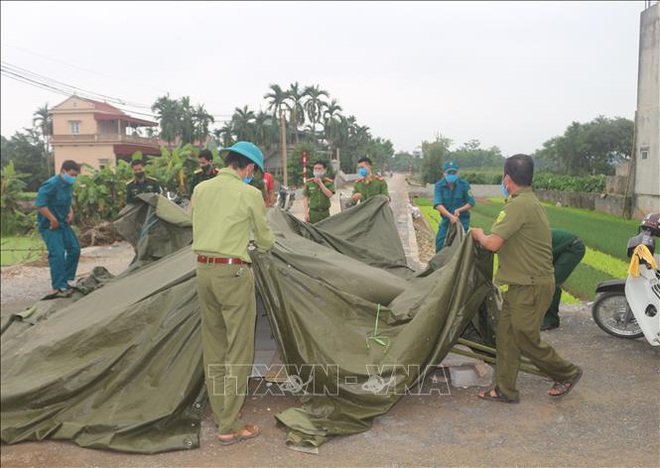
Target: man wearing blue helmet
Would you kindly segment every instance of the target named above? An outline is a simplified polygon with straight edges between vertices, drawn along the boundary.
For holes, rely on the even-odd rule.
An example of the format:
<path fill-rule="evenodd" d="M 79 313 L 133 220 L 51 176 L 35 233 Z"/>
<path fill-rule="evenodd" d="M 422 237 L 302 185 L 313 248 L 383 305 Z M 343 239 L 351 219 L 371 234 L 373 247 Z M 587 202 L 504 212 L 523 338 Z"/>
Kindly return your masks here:
<path fill-rule="evenodd" d="M 218 429 L 217 437 L 221 445 L 228 445 L 258 436 L 260 432 L 259 426 L 241 423 L 239 414 L 247 393 L 247 382 L 253 365 L 256 304 L 254 278 L 250 268 L 251 260 L 248 250 L 251 235 L 258 251 L 268 251 L 274 244 L 274 236 L 267 223 L 265 205 L 260 191 L 248 184 L 257 166 L 263 171 L 263 156 L 258 147 L 248 142 L 240 142 L 219 152 L 226 165 L 215 177 L 197 185 L 192 195 L 193 247 L 197 259 L 196 280 L 200 304 L 202 349 L 208 396 Z"/>
<path fill-rule="evenodd" d="M 450 223 L 455 223 L 460 220 L 463 227 L 467 232 L 469 227 L 470 215 L 469 210 L 475 205 L 475 201 L 472 195 L 470 185 L 468 181 L 459 178 L 458 174 L 459 164 L 455 161 L 451 160 L 444 163 L 444 177 L 435 183 L 434 196 L 434 208 L 440 212 L 442 219 L 440 223 L 436 237 L 436 253 L 440 251 L 444 244 Z"/>

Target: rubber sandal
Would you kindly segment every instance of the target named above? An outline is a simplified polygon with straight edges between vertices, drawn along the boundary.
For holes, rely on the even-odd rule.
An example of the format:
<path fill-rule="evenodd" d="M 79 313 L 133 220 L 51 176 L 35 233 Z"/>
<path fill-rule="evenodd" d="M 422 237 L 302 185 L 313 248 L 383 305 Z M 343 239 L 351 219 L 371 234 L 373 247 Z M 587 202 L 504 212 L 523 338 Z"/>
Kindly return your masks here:
<path fill-rule="evenodd" d="M 576 375 L 570 379 L 565 381 L 559 382 L 555 382 L 552 387 L 550 391 L 555 390 L 560 392 L 555 394 L 549 392 L 549 395 L 554 398 L 562 397 L 568 394 L 575 386 L 581 378 L 583 373 L 582 369 L 578 367 L 578 371 Z"/>
<path fill-rule="evenodd" d="M 494 401 L 513 404 L 519 403 L 519 399 L 510 399 L 500 390 L 498 386 L 496 386 L 484 393 L 477 394 L 479 398 L 490 401 Z M 491 395 L 491 391 L 495 393 L 495 396 Z"/>
<path fill-rule="evenodd" d="M 226 446 L 232 445 L 241 441 L 242 439 L 240 433 L 234 433 L 236 434 L 232 434 L 230 439 L 225 440 L 221 439 L 219 435 L 217 437 L 218 440 L 221 445 Z"/>

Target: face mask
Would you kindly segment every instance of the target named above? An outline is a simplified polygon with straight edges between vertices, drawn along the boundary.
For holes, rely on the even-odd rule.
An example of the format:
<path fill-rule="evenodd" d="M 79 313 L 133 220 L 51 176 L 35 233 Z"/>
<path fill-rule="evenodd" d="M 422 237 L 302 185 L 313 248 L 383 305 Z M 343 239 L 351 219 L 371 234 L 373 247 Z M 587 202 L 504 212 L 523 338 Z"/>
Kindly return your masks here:
<path fill-rule="evenodd" d="M 500 189 L 505 198 L 508 198 L 509 194 L 508 190 L 507 190 L 503 180 L 502 181 L 500 187 Z"/>
<path fill-rule="evenodd" d="M 314 171 L 313 173 L 315 178 L 320 178 L 324 176 L 325 175 L 325 171 Z"/>
<path fill-rule="evenodd" d="M 364 168 L 365 167 L 360 167 L 358 170 L 358 174 L 363 177 L 366 177 L 369 173 L 368 169 Z"/>
<path fill-rule="evenodd" d="M 447 182 L 451 183 L 455 183 L 458 179 L 458 174 L 445 174 L 445 178 Z"/>
<path fill-rule="evenodd" d="M 69 174 L 63 173 L 62 176 L 63 179 L 67 184 L 72 185 L 75 183 L 76 179 L 76 177 L 74 176 L 70 176 Z"/>
<path fill-rule="evenodd" d="M 142 172 L 138 172 L 134 173 L 134 174 L 137 179 L 141 179 L 145 177 L 145 175 L 144 171 L 140 171 Z"/>
<path fill-rule="evenodd" d="M 247 176 L 243 178 L 243 182 L 246 184 L 248 184 L 252 181 L 253 177 L 251 176 L 247 177 Z"/>

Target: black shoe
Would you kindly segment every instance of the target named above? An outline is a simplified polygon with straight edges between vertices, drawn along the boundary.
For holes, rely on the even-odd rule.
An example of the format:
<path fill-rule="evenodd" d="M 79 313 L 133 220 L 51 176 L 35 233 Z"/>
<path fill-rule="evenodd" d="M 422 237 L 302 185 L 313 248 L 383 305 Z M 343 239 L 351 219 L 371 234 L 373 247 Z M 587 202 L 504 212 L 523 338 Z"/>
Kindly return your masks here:
<path fill-rule="evenodd" d="M 559 324 L 553 324 L 545 322 L 541 325 L 540 331 L 545 331 L 554 329 L 559 328 Z"/>

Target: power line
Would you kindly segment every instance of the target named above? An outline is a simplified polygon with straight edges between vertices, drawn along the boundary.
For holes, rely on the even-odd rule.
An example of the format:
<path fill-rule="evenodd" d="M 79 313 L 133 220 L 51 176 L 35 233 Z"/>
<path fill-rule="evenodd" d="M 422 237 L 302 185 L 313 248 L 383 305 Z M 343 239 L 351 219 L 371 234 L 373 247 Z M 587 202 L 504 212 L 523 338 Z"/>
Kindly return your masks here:
<path fill-rule="evenodd" d="M 66 96 L 77 95 L 81 97 L 93 100 L 111 101 L 119 110 L 156 119 L 158 118 L 157 114 L 140 112 L 130 109 L 125 109 L 120 106 L 144 109 L 151 109 L 151 107 L 141 104 L 127 102 L 121 99 L 70 85 L 48 77 L 8 63 L 3 61 L 0 68 L 2 75 L 20 82 Z M 211 114 L 218 123 L 230 120 L 219 118 L 230 116 L 227 114 Z"/>

